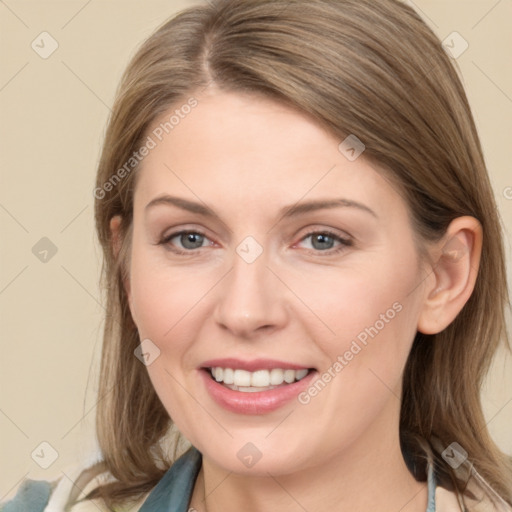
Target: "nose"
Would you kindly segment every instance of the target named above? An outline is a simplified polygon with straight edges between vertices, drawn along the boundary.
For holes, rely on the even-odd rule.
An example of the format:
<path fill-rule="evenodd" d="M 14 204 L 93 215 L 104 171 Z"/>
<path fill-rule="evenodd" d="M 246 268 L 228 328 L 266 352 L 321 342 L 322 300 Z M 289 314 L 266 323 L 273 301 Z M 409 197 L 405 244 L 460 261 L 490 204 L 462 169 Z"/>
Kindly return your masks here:
<path fill-rule="evenodd" d="M 250 339 L 262 334 L 268 334 L 284 327 L 288 320 L 285 292 L 282 285 L 272 272 L 267 266 L 267 260 L 264 253 L 255 261 L 249 263 L 235 253 L 232 271 L 227 274 L 218 290 L 218 299 L 214 312 L 214 319 L 221 328 L 228 331 L 238 338 Z"/>

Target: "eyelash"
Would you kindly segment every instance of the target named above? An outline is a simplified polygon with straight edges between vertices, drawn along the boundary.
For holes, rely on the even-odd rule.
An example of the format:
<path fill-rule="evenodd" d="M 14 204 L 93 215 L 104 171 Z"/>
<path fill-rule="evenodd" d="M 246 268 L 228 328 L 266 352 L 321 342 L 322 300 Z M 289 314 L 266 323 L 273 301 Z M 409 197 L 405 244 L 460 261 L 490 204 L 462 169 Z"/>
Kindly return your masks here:
<path fill-rule="evenodd" d="M 339 247 L 322 251 L 313 249 L 307 249 L 307 251 L 316 255 L 327 256 L 334 255 L 339 253 L 345 250 L 349 247 L 353 246 L 353 240 L 348 238 L 344 238 L 337 234 L 329 230 L 323 229 L 325 230 L 312 230 L 302 237 L 299 243 L 314 235 L 326 235 L 334 239 L 335 241 L 339 242 Z"/>
<path fill-rule="evenodd" d="M 198 230 L 182 230 L 170 234 L 162 239 L 157 245 L 163 245 L 167 246 L 169 250 L 179 255 L 189 256 L 196 252 L 201 248 L 196 249 L 182 250 L 171 245 L 170 242 L 172 239 L 182 235 L 189 234 L 196 234 L 208 239 L 206 234 Z"/>
<path fill-rule="evenodd" d="M 323 255 L 327 256 L 336 254 L 353 246 L 353 240 L 348 238 L 344 238 L 334 232 L 327 230 L 313 230 L 302 237 L 299 243 L 314 235 L 326 235 L 332 238 L 340 244 L 337 248 L 329 249 L 324 251 L 312 249 L 307 249 L 307 252 L 311 253 L 315 253 L 315 255 Z M 158 245 L 167 245 L 171 251 L 179 255 L 185 255 L 189 256 L 196 252 L 198 249 L 205 248 L 201 247 L 196 249 L 182 250 L 171 245 L 170 242 L 172 239 L 185 234 L 196 234 L 208 239 L 206 234 L 198 230 L 183 230 L 172 233 L 161 239 Z"/>

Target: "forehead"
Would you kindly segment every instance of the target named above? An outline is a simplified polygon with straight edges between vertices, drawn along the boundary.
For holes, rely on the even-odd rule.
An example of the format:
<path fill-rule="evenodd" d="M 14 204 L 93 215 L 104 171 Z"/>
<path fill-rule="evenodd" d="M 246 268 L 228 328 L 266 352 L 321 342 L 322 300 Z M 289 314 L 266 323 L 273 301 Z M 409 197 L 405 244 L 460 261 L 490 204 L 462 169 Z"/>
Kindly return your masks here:
<path fill-rule="evenodd" d="M 395 209 L 400 198 L 380 172 L 363 155 L 352 162 L 339 147 L 342 140 L 327 131 L 309 117 L 281 103 L 251 94 L 216 92 L 195 97 L 195 107 L 180 110 L 180 105 L 174 106 L 156 120 L 147 132 L 155 144 L 140 166 L 134 203 L 147 202 L 160 193 L 180 194 L 188 198 L 199 199 L 222 206 L 238 202 L 238 206 L 244 208 L 277 208 L 284 203 L 293 204 L 304 198 L 344 197 L 359 201 L 373 203 L 372 209 L 385 211 L 393 202 Z"/>

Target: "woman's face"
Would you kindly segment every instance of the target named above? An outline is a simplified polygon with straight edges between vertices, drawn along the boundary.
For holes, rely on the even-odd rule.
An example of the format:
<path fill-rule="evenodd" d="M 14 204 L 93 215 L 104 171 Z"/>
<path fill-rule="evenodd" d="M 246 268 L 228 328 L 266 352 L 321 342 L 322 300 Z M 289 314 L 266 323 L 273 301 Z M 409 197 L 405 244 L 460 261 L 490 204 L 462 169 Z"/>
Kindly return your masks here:
<path fill-rule="evenodd" d="M 134 199 L 133 237 L 128 292 L 132 314 L 139 332 L 149 375 L 161 401 L 181 432 L 214 464 L 232 472 L 258 474 L 284 474 L 320 464 L 333 457 L 357 457 L 380 450 L 383 442 L 397 440 L 402 372 L 416 331 L 424 300 L 423 273 L 404 199 L 362 155 L 356 158 L 361 147 L 335 138 L 302 114 L 262 97 L 210 91 L 165 134 L 160 127 L 176 109 L 157 120 L 148 132 L 155 145 L 142 162 Z"/>

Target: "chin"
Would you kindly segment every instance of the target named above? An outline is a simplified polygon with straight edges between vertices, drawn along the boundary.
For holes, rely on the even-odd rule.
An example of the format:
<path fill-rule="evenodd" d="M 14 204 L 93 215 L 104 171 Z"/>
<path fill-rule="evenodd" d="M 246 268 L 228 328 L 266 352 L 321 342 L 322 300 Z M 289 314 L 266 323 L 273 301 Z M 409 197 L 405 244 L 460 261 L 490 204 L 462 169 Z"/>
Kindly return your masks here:
<path fill-rule="evenodd" d="M 304 440 L 299 440 L 286 443 L 281 437 L 274 442 L 261 436 L 238 436 L 223 443 L 193 444 L 203 454 L 203 458 L 208 460 L 215 465 L 227 471 L 242 475 L 261 476 L 291 474 L 319 463 L 318 458 L 319 454 L 314 452 L 310 441 Z"/>

